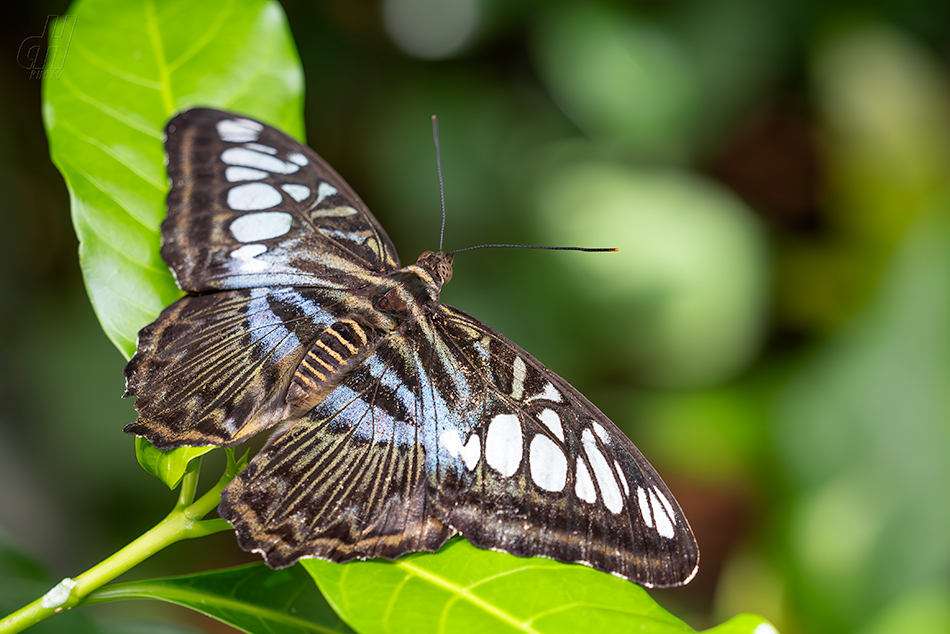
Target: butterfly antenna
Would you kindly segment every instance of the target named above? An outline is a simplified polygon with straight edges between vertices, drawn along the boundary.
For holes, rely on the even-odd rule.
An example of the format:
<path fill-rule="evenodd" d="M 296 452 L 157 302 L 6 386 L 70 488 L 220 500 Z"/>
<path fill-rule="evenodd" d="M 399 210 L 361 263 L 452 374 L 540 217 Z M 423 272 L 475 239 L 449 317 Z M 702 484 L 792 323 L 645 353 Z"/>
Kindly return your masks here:
<path fill-rule="evenodd" d="M 485 248 L 518 248 L 531 249 L 554 250 L 570 251 L 591 252 L 617 252 L 618 248 L 595 248 L 573 247 L 546 246 L 511 244 L 483 244 L 459 249 L 451 251 L 446 255 L 452 255 L 461 252 Z"/>
<path fill-rule="evenodd" d="M 446 219 L 446 210 L 445 203 L 443 179 L 441 167 L 440 149 L 437 116 L 432 114 L 433 135 L 436 154 L 437 169 L 440 189 L 440 193 L 442 213 L 442 224 L 440 234 L 439 252 L 442 252 Z"/>
<path fill-rule="evenodd" d="M 485 244 L 454 250 L 445 255 L 453 255 L 461 252 L 484 248 L 516 248 L 594 252 L 615 252 L 617 248 L 596 248 L 541 246 L 510 244 Z M 442 212 L 442 225 L 440 235 L 439 251 L 442 252 L 446 219 L 446 213 L 443 178 L 441 167 L 441 157 L 437 116 L 432 114 L 433 136 L 436 153 L 437 170 L 439 181 Z"/>

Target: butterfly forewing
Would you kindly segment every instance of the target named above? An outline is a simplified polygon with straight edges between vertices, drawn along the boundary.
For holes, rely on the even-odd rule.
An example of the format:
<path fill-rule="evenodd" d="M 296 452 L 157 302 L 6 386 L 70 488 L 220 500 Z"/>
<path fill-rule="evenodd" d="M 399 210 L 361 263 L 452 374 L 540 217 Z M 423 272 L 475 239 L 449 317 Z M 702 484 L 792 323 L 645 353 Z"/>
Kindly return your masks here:
<path fill-rule="evenodd" d="M 127 395 L 138 397 L 139 420 L 126 428 L 163 448 L 200 444 L 232 445 L 284 419 L 284 425 L 224 492 L 218 512 L 235 527 L 241 547 L 261 553 L 274 568 L 289 565 L 304 556 L 338 561 L 436 550 L 456 531 L 482 548 L 580 563 L 651 586 L 679 585 L 695 575 L 699 553 L 685 517 L 664 483 L 631 442 L 588 400 L 523 350 L 477 320 L 438 301 L 440 287 L 451 275 L 451 256 L 426 252 L 415 265 L 400 268 L 394 248 L 374 217 L 344 181 L 311 150 L 271 127 L 225 112 L 198 108 L 176 116 L 166 128 L 171 188 L 162 255 L 188 293 L 140 333 L 139 349 L 127 368 Z"/>
<path fill-rule="evenodd" d="M 180 286 L 188 292 L 281 285 L 301 285 L 340 288 L 352 287 L 369 274 L 399 267 L 397 253 L 385 232 L 352 189 L 315 152 L 280 131 L 252 120 L 209 109 L 192 109 L 173 118 L 166 127 L 169 177 L 168 215 L 163 227 L 162 256 L 175 273 Z"/>

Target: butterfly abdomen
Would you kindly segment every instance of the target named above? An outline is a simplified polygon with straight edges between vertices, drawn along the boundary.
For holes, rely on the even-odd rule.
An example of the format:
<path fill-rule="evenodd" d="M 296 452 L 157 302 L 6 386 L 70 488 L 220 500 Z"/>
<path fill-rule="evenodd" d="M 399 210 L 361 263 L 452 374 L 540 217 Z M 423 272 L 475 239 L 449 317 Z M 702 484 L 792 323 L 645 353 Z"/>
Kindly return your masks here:
<path fill-rule="evenodd" d="M 323 331 L 311 345 L 299 364 L 291 380 L 285 401 L 295 410 L 302 411 L 309 409 L 322 400 L 326 393 L 337 385 L 343 377 L 373 349 L 376 338 L 375 330 L 361 325 L 353 319 L 342 319 Z"/>

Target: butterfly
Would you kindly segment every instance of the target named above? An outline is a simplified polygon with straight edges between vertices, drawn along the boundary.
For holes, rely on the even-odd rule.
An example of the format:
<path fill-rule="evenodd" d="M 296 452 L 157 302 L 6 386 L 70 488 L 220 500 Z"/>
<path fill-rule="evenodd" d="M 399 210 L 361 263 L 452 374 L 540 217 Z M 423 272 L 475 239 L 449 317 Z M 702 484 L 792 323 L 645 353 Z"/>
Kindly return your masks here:
<path fill-rule="evenodd" d="M 272 568 L 286 567 L 307 556 L 340 562 L 437 550 L 456 533 L 480 548 L 584 564 L 649 587 L 686 584 L 697 572 L 699 551 L 687 520 L 666 485 L 630 440 L 583 395 L 517 345 L 468 314 L 439 301 L 440 288 L 452 277 L 452 255 L 425 251 L 414 264 L 403 267 L 387 234 L 356 193 L 316 152 L 273 127 L 236 114 L 198 107 L 178 114 L 166 125 L 166 145 L 170 184 L 160 252 L 185 294 L 139 333 L 137 351 L 126 367 L 126 397 L 136 397 L 137 420 L 124 429 L 164 450 L 186 446 L 234 446 L 271 427 L 280 425 L 245 469 L 225 489 L 217 512 L 234 527 L 240 548 L 260 553 Z"/>

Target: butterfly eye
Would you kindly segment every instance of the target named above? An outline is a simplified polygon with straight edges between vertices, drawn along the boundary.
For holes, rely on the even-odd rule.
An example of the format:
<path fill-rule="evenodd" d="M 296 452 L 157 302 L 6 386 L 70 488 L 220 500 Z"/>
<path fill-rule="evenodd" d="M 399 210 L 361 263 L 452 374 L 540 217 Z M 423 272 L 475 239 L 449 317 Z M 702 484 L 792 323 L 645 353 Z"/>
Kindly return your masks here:
<path fill-rule="evenodd" d="M 416 264 L 428 272 L 433 279 L 440 287 L 451 280 L 453 272 L 452 263 L 454 257 L 450 254 L 445 254 L 440 252 L 426 251 L 420 255 Z"/>

